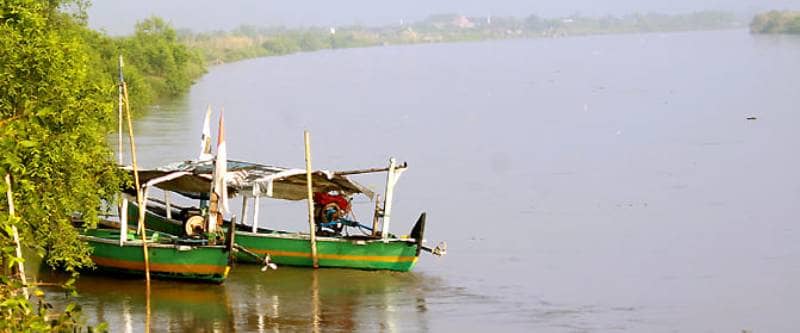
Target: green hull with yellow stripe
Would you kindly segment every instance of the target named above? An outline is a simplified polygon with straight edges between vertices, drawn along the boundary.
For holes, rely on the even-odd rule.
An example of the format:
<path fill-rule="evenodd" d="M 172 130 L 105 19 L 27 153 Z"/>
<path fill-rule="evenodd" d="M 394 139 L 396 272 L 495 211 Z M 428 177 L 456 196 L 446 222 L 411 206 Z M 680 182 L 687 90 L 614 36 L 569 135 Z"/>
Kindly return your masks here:
<path fill-rule="evenodd" d="M 412 240 L 390 239 L 385 242 L 379 239 L 336 237 L 316 237 L 319 267 L 331 267 L 375 270 L 408 271 L 412 270 L 418 259 L 417 244 Z M 237 232 L 235 238 L 236 243 L 258 254 L 271 256 L 271 261 L 279 265 L 302 266 L 312 267 L 312 260 L 309 234 L 295 233 L 283 233 L 279 232 L 265 233 Z M 253 257 L 240 255 L 236 260 L 253 261 Z"/>
<path fill-rule="evenodd" d="M 324 237 L 316 236 L 318 252 L 319 267 L 364 269 L 369 270 L 386 270 L 406 272 L 414 268 L 419 254 L 417 242 L 413 239 L 388 238 L 385 242 L 379 238 L 359 237 Z M 259 255 L 270 255 L 271 262 L 281 265 L 312 267 L 310 236 L 306 233 L 278 231 L 260 228 L 255 233 L 238 229 L 235 236 L 235 243 Z M 163 207 L 153 211 L 149 205 L 146 214 L 146 226 L 150 229 L 171 233 L 180 233 L 183 228 L 180 221 L 166 218 L 162 215 Z M 236 261 L 255 263 L 259 261 L 252 256 L 240 253 L 236 257 Z M 138 207 L 134 204 L 130 204 L 128 213 L 131 220 L 138 215 Z M 175 210 L 173 216 L 177 216 L 179 211 Z"/>
<path fill-rule="evenodd" d="M 227 276 L 230 269 L 229 262 L 229 253 L 224 246 L 182 244 L 174 240 L 167 243 L 158 242 L 151 236 L 147 243 L 150 266 L 150 275 L 156 278 L 180 279 L 222 283 Z M 134 275 L 145 275 L 144 253 L 141 240 L 135 240 L 130 234 L 124 244 L 120 247 L 118 230 L 98 229 L 92 229 L 83 233 L 80 238 L 92 248 L 91 258 L 98 270 L 106 272 Z"/>

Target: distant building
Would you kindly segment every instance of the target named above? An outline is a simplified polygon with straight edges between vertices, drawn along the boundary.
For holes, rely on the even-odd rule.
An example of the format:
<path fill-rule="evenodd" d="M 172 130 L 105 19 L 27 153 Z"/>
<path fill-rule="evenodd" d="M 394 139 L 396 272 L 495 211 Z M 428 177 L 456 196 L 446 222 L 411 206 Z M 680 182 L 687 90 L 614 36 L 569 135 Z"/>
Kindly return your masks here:
<path fill-rule="evenodd" d="M 463 28 L 471 28 L 475 26 L 476 25 L 472 22 L 466 17 L 462 15 L 458 16 L 454 19 L 453 23 L 456 27 Z"/>

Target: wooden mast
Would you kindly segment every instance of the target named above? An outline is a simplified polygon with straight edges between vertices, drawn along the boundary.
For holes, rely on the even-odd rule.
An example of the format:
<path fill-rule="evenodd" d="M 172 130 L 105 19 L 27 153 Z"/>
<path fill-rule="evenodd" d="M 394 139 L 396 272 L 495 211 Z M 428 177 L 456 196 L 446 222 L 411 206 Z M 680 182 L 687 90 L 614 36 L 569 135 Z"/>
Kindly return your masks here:
<path fill-rule="evenodd" d="M 310 138 L 310 134 L 308 131 L 304 131 L 305 156 L 306 168 L 307 191 L 309 227 L 310 229 L 310 238 L 312 257 L 312 263 L 314 268 L 319 268 L 315 231 L 314 212 L 313 193 L 312 176 L 311 161 Z"/>

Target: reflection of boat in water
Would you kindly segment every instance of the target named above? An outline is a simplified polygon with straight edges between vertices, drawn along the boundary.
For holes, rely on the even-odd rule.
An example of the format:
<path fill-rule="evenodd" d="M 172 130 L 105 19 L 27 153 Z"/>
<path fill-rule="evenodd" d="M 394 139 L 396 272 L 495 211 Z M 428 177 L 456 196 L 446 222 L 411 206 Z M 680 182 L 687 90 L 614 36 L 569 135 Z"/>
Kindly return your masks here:
<path fill-rule="evenodd" d="M 139 279 L 132 278 L 128 279 L 112 277 L 104 274 L 82 274 L 75 284 L 77 295 L 66 297 L 60 288 L 50 286 L 59 285 L 69 279 L 69 275 L 59 271 L 53 271 L 43 267 L 37 274 L 37 279 L 44 282 L 47 293 L 47 301 L 58 309 L 73 301 L 82 306 L 82 313 L 88 325 L 96 325 L 103 322 L 107 323 L 110 332 L 144 332 L 145 328 L 148 299 L 145 284 Z M 149 303 L 152 313 L 151 327 L 154 332 L 227 332 L 234 331 L 233 312 L 233 299 L 224 285 L 201 283 L 187 283 L 169 280 L 155 280 L 151 282 Z"/>
<path fill-rule="evenodd" d="M 376 331 L 380 329 L 400 329 L 407 323 L 414 323 L 413 327 L 425 327 L 428 314 L 424 290 L 435 285 L 437 280 L 426 279 L 416 273 L 402 273 L 382 271 L 347 270 L 339 269 L 315 270 L 287 267 L 269 273 L 269 278 L 258 278 L 258 268 L 254 266 L 242 266 L 232 275 L 226 286 L 232 295 L 247 293 L 248 297 L 237 300 L 236 321 L 239 330 L 248 331 L 359 331 Z"/>
<path fill-rule="evenodd" d="M 265 274 L 256 265 L 242 265 L 233 270 L 224 285 L 185 283 L 174 281 L 154 280 L 151 286 L 152 330 L 157 331 L 182 332 L 219 332 L 306 331 L 371 331 L 426 327 L 429 318 L 427 299 L 432 291 L 447 291 L 448 287 L 437 277 L 411 272 L 407 273 L 338 269 L 312 270 L 285 266 Z M 110 278 L 104 275 L 82 274 L 76 285 L 79 295 L 72 300 L 82 305 L 88 323 L 108 322 L 111 332 L 144 332 L 146 299 L 145 287 L 139 279 L 126 279 Z M 41 280 L 55 282 L 68 278 L 62 272 L 57 278 L 40 276 Z M 58 307 L 64 306 L 59 302 L 50 300 Z M 57 291 L 47 295 L 60 295 Z"/>
<path fill-rule="evenodd" d="M 158 331 L 185 332 L 231 331 L 233 327 L 231 303 L 224 285 L 190 284 L 173 281 L 153 281 L 150 293 L 150 306 L 154 314 L 151 326 Z M 142 332 L 147 301 L 145 287 L 140 280 L 128 279 L 112 279 L 99 275 L 82 275 L 76 284 L 79 295 L 76 300 L 82 304 L 91 304 L 91 307 L 85 307 L 84 314 L 90 317 L 90 321 L 108 322 L 110 332 Z"/>

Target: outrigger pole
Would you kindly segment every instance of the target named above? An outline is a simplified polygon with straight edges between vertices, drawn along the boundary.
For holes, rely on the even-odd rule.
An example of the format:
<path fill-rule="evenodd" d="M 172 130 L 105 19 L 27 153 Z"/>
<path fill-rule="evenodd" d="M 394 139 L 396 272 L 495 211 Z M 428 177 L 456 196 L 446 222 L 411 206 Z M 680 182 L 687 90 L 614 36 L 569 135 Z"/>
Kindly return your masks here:
<path fill-rule="evenodd" d="M 344 175 L 363 174 L 370 173 L 387 172 L 391 168 L 387 167 L 385 168 L 373 168 L 353 170 L 342 171 L 338 171 L 332 172 L 336 175 Z M 396 170 L 402 169 L 406 169 L 408 166 L 407 162 L 403 162 L 402 164 L 397 164 L 395 167 Z"/>

